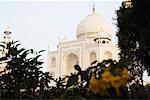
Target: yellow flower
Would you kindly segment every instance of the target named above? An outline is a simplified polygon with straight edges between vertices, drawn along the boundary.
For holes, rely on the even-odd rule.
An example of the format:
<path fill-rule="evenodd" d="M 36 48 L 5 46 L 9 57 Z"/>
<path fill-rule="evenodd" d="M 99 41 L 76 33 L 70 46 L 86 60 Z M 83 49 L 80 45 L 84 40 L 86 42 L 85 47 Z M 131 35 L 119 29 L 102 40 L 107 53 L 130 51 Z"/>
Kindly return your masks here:
<path fill-rule="evenodd" d="M 105 71 L 102 75 L 102 79 L 107 82 L 110 82 L 111 75 L 109 71 Z"/>
<path fill-rule="evenodd" d="M 103 89 L 104 90 L 110 87 L 108 82 L 102 79 L 98 81 L 99 87 L 99 89 Z"/>
<path fill-rule="evenodd" d="M 120 88 L 115 88 L 117 96 L 121 96 L 122 94 L 119 89 Z"/>
<path fill-rule="evenodd" d="M 115 76 L 117 77 L 112 76 L 111 78 L 111 82 L 112 88 L 113 86 L 116 90 L 117 95 L 120 96 L 121 95 L 121 91 L 120 93 L 119 88 L 122 84 L 121 77 L 119 76 Z"/>
<path fill-rule="evenodd" d="M 130 77 L 128 73 L 128 71 L 125 67 L 122 72 L 122 78 L 124 81 L 125 84 L 127 81 L 128 79 L 129 81 Z"/>
<path fill-rule="evenodd" d="M 94 74 L 92 74 L 92 76 L 89 82 L 89 88 L 93 93 L 103 95 L 108 95 L 108 91 L 106 90 L 109 86 L 109 83 L 105 81 L 100 79 L 96 79 Z"/>
<path fill-rule="evenodd" d="M 96 79 L 94 74 L 93 73 L 89 82 L 89 88 L 92 92 L 96 94 L 97 93 L 99 92 L 99 87 L 98 89 L 99 85 L 98 87 L 99 84 L 97 79 Z"/>
<path fill-rule="evenodd" d="M 107 90 L 107 88 L 109 88 L 110 87 L 108 82 L 105 81 L 101 79 L 102 80 L 98 80 L 99 86 L 98 85 L 99 90 L 99 94 L 103 96 L 108 96 L 109 94 Z"/>
<path fill-rule="evenodd" d="M 122 85 L 121 78 L 120 76 L 115 76 L 117 77 L 112 76 L 111 79 L 111 83 L 112 87 L 117 88 L 121 86 Z"/>
<path fill-rule="evenodd" d="M 104 69 L 105 71 L 109 71 L 111 67 L 109 66 Z"/>

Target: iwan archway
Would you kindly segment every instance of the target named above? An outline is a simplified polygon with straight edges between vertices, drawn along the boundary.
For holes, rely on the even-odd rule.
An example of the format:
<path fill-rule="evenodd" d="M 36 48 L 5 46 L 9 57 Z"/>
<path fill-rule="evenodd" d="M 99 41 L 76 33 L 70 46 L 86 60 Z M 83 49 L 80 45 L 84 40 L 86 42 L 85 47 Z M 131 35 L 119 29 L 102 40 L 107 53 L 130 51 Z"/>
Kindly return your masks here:
<path fill-rule="evenodd" d="M 65 60 L 65 64 L 64 71 L 63 75 L 68 75 L 75 72 L 74 65 L 79 64 L 79 59 L 77 55 L 73 53 L 71 53 L 67 55 L 64 60 Z"/>
<path fill-rule="evenodd" d="M 90 64 L 94 61 L 96 60 L 96 53 L 92 51 L 89 56 L 90 57 L 89 61 L 90 59 Z"/>
<path fill-rule="evenodd" d="M 104 53 L 104 60 L 113 59 L 112 53 L 108 51 Z"/>

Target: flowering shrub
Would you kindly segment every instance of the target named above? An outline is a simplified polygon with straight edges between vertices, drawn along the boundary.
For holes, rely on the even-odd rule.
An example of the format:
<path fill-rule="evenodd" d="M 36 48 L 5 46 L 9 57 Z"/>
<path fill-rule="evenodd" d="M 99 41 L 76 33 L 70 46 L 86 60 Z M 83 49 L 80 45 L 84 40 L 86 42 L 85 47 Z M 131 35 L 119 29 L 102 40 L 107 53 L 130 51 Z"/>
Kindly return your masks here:
<path fill-rule="evenodd" d="M 58 99 L 80 99 L 82 97 L 87 99 L 94 99 L 113 98 L 128 98 L 128 93 L 126 85 L 127 85 L 128 80 L 130 80 L 130 76 L 129 76 L 127 67 L 120 62 L 118 62 L 118 63 L 112 60 L 105 60 L 101 63 L 99 63 L 96 61 L 93 62 L 90 67 L 89 66 L 86 70 L 82 70 L 79 65 L 75 65 L 74 67 L 78 72 L 66 77 L 67 78 L 63 83 L 62 82 L 63 86 L 61 85 L 64 88 L 63 91 L 58 91 L 60 92 L 55 94 L 61 94 L 60 98 L 58 96 Z M 58 85 L 56 81 L 56 86 L 58 86 Z M 56 88 L 59 89 L 58 87 Z M 60 85 L 60 83 L 58 84 Z"/>
<path fill-rule="evenodd" d="M 90 67 L 89 66 L 86 70 L 82 70 L 79 65 L 75 65 L 74 67 L 76 71 L 76 73 L 72 73 L 69 75 L 64 77 L 60 77 L 56 79 L 54 79 L 51 75 L 50 77 L 48 72 L 43 72 L 40 70 L 43 62 L 38 58 L 42 55 L 40 54 L 43 50 L 42 50 L 38 52 L 33 51 L 33 49 L 29 50 L 25 50 L 24 48 L 18 48 L 19 45 L 17 41 L 13 41 L 9 43 L 8 43 L 7 47 L 9 50 L 8 54 L 4 57 L 0 57 L 0 61 L 2 61 L 8 59 L 7 66 L 3 69 L 5 70 L 0 71 L 0 100 L 3 99 L 41 99 L 60 100 L 58 99 L 65 100 L 77 100 L 110 99 L 115 98 L 119 99 L 121 98 L 125 99 L 129 98 L 134 99 L 150 99 L 150 86 L 148 85 L 144 87 L 137 81 L 136 80 L 136 84 L 131 85 L 128 92 L 126 85 L 128 81 L 134 79 L 129 77 L 127 66 L 125 65 L 128 65 L 125 60 L 121 60 L 118 62 L 116 62 L 112 60 L 104 60 L 104 61 L 100 63 L 96 61 L 93 62 Z M 50 85 L 51 80 L 56 85 Z M 5 46 L 1 45 L 0 46 L 4 47 Z M 130 68 L 130 72 L 131 74 L 131 70 Z M 30 55 L 29 57 L 27 56 Z M 74 66 L 69 66 L 72 67 Z"/>
<path fill-rule="evenodd" d="M 120 96 L 127 95 L 126 93 L 125 95 L 125 90 L 127 94 L 126 85 L 127 83 L 130 78 L 128 72 L 127 68 L 124 66 L 117 66 L 119 65 L 111 60 L 107 60 L 100 64 L 97 65 L 99 66 L 95 66 L 96 68 L 96 69 L 91 75 L 91 79 L 89 81 L 89 88 L 94 94 L 98 94 L 102 96 L 109 96 L 113 95 L 111 94 L 112 92 L 110 91 L 114 90 L 114 96 L 118 97 Z M 99 74 L 96 73 L 99 71 Z"/>

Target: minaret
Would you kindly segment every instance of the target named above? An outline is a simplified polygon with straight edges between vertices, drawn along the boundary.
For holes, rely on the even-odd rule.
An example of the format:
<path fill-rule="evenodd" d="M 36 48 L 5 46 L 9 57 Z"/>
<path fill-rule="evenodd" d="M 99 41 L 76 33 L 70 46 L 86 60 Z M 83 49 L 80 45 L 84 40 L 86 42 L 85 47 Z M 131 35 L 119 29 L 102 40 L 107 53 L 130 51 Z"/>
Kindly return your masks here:
<path fill-rule="evenodd" d="M 8 26 L 4 32 L 4 44 L 5 42 L 4 47 L 2 53 L 3 58 L 4 57 L 4 55 L 5 57 L 8 52 L 7 45 L 10 41 L 11 38 L 10 35 L 11 34 L 10 29 Z"/>
<path fill-rule="evenodd" d="M 8 26 L 4 32 L 4 42 L 3 40 L 4 44 L 4 47 L 1 53 L 2 55 L 2 57 L 6 57 L 6 55 L 8 52 L 7 45 L 10 41 L 11 37 L 10 38 L 11 31 L 10 33 L 9 28 Z M 6 62 L 9 60 L 2 60 L 4 61 L 0 61 L 0 71 L 2 71 L 5 67 L 7 64 Z"/>
<path fill-rule="evenodd" d="M 132 7 L 131 0 L 123 0 L 122 5 L 123 6 L 126 8 L 131 8 Z"/>
<path fill-rule="evenodd" d="M 95 3 L 93 3 L 93 10 L 92 8 L 94 14 L 95 12 Z"/>

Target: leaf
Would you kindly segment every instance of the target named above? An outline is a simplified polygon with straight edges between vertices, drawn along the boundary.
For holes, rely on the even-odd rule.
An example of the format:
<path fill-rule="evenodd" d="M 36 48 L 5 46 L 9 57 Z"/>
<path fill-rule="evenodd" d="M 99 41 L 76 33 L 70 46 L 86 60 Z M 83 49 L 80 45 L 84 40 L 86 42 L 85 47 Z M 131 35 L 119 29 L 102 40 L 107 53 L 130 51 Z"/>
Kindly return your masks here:
<path fill-rule="evenodd" d="M 18 50 L 17 54 L 18 52 L 18 54 L 24 51 L 26 49 L 22 48 L 19 50 Z"/>
<path fill-rule="evenodd" d="M 46 51 L 44 50 L 40 50 L 39 53 Z"/>
<path fill-rule="evenodd" d="M 75 65 L 74 67 L 77 71 L 81 72 L 81 69 L 79 65 Z"/>
<path fill-rule="evenodd" d="M 68 80 L 67 83 L 67 87 L 69 87 L 75 84 L 76 82 L 77 84 L 78 79 L 78 75 L 71 75 Z"/>
<path fill-rule="evenodd" d="M 34 53 L 33 49 L 29 50 L 32 52 L 30 53 Z"/>
<path fill-rule="evenodd" d="M 91 65 L 98 63 L 97 62 L 97 60 L 96 60 L 92 62 Z"/>
<path fill-rule="evenodd" d="M 26 57 L 30 50 L 26 50 L 22 53 L 21 57 L 24 58 Z"/>
<path fill-rule="evenodd" d="M 21 42 L 19 41 L 12 41 L 13 45 L 14 44 L 18 42 Z"/>
<path fill-rule="evenodd" d="M 102 66 L 102 63 L 98 63 L 97 66 Z"/>
<path fill-rule="evenodd" d="M 16 47 L 20 46 L 22 44 L 16 44 Z"/>
<path fill-rule="evenodd" d="M 0 43 L 0 47 L 5 48 L 5 46 L 1 44 Z"/>
<path fill-rule="evenodd" d="M 1 42 L 0 43 L 5 44 L 7 44 L 3 41 Z"/>
<path fill-rule="evenodd" d="M 2 57 L 1 59 L 0 57 L 0 61 L 3 61 L 7 60 L 7 57 Z M 3 63 L 4 62 L 2 62 L 2 63 Z"/>

